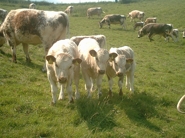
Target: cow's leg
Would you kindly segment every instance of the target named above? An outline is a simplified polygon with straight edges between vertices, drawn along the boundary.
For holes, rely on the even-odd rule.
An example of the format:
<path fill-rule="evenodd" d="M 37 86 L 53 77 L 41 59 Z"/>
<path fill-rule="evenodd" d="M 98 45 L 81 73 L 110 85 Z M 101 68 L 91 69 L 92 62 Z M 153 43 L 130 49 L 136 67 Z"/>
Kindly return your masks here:
<path fill-rule="evenodd" d="M 150 32 L 148 35 L 150 42 L 153 41 L 152 36 L 154 34 Z"/>
<path fill-rule="evenodd" d="M 101 90 L 102 79 L 103 75 L 98 75 L 97 82 L 97 87 L 98 93 L 97 94 L 98 98 L 102 95 Z"/>
<path fill-rule="evenodd" d="M 113 95 L 112 92 L 113 80 L 114 79 L 107 76 L 108 77 L 109 89 L 109 96 L 112 96 Z"/>
<path fill-rule="evenodd" d="M 67 84 L 66 89 L 68 93 L 69 102 L 72 103 L 74 103 L 72 89 L 72 78 L 70 78 L 68 83 Z"/>
<path fill-rule="evenodd" d="M 31 62 L 31 61 L 28 50 L 28 44 L 24 43 L 22 43 L 23 47 L 23 50 L 26 56 L 26 60 L 27 62 Z"/>
<path fill-rule="evenodd" d="M 119 76 L 118 84 L 119 88 L 120 92 L 119 90 L 119 95 L 122 96 L 123 95 L 122 88 L 123 84 L 123 80 L 124 76 L 120 77 Z"/>
<path fill-rule="evenodd" d="M 133 92 L 134 92 L 134 70 L 131 70 L 130 77 L 130 91 Z"/>
<path fill-rule="evenodd" d="M 12 54 L 12 61 L 15 63 L 17 63 L 16 56 L 16 46 L 11 46 Z"/>
<path fill-rule="evenodd" d="M 87 97 L 90 98 L 91 96 L 91 83 L 92 85 L 90 77 L 86 74 L 84 70 L 82 68 L 82 74 L 85 81 L 85 88 L 87 91 Z"/>
<path fill-rule="evenodd" d="M 80 65 L 76 65 L 74 69 L 74 80 L 76 88 L 75 93 L 75 98 L 78 99 L 80 98 L 79 87 L 78 89 L 79 85 L 79 81 L 80 69 Z"/>

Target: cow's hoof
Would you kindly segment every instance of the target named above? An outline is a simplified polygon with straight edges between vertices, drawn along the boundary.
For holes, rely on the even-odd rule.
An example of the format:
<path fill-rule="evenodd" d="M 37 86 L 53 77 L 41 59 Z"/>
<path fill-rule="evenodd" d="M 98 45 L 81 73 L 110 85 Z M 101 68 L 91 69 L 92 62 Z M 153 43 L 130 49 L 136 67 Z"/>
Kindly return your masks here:
<path fill-rule="evenodd" d="M 51 106 L 55 106 L 56 104 L 57 103 L 52 101 L 51 104 Z"/>
<path fill-rule="evenodd" d="M 69 103 L 74 103 L 74 99 L 72 97 L 71 100 L 70 99 Z"/>

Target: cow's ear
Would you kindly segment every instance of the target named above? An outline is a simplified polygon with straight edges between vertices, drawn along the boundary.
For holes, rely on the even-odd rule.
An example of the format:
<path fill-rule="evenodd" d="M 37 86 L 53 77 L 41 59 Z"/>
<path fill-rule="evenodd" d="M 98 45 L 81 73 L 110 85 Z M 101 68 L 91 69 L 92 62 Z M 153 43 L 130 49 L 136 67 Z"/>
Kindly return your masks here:
<path fill-rule="evenodd" d="M 132 63 L 133 61 L 133 59 L 131 58 L 127 58 L 126 61 L 126 63 Z"/>
<path fill-rule="evenodd" d="M 109 54 L 109 60 L 112 61 L 118 56 L 117 53 L 113 53 Z"/>
<path fill-rule="evenodd" d="M 73 59 L 72 62 L 73 64 L 77 65 L 81 63 L 83 61 L 79 58 L 75 58 L 77 59 Z"/>
<path fill-rule="evenodd" d="M 47 60 L 49 64 L 53 64 L 54 61 L 55 63 L 56 59 L 54 56 L 50 55 L 48 55 L 47 57 L 46 55 L 46 60 Z"/>
<path fill-rule="evenodd" d="M 92 57 L 96 57 L 97 53 L 95 50 L 90 50 L 89 52 Z"/>

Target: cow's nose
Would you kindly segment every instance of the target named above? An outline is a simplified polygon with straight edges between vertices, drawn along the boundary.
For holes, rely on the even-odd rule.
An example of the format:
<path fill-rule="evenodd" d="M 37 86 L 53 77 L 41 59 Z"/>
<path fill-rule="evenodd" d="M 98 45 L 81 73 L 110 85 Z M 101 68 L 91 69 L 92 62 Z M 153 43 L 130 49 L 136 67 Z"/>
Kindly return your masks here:
<path fill-rule="evenodd" d="M 98 73 L 100 74 L 104 74 L 105 72 L 105 70 L 99 70 Z"/>
<path fill-rule="evenodd" d="M 67 79 L 68 78 L 62 77 L 60 77 L 59 80 L 60 83 L 66 83 Z"/>
<path fill-rule="evenodd" d="M 119 77 L 123 76 L 123 73 L 122 72 L 118 72 L 115 74 Z"/>

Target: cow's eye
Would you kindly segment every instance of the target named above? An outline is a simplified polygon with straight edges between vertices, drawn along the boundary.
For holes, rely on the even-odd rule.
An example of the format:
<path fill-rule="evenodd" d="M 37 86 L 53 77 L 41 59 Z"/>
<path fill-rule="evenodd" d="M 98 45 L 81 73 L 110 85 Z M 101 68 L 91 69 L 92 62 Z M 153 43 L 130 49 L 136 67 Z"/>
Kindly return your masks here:
<path fill-rule="evenodd" d="M 96 56 L 96 61 L 98 61 L 98 58 Z"/>

